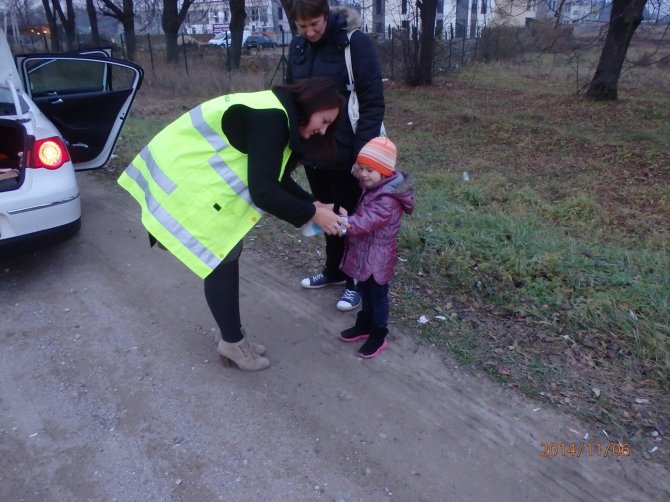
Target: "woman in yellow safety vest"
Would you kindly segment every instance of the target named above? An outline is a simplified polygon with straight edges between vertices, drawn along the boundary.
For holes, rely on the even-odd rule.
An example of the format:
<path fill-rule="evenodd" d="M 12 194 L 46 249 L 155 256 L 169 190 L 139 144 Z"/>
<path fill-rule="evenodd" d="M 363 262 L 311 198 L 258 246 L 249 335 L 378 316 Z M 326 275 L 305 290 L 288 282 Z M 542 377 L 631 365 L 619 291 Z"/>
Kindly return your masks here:
<path fill-rule="evenodd" d="M 332 211 L 332 206 L 321 204 L 294 182 L 289 174 L 303 155 L 331 158 L 336 151 L 334 134 L 344 106 L 343 99 L 331 82 L 324 78 L 311 78 L 265 91 L 225 95 L 204 103 L 183 115 L 159 132 L 128 166 L 117 182 L 136 199 L 141 208 L 142 222 L 149 232 L 152 244 L 158 242 L 204 280 L 205 298 L 223 335 L 216 348 L 226 366 L 233 360 L 241 370 L 262 370 L 270 365 L 262 345 L 250 343 L 244 335 L 239 310 L 239 262 L 243 238 L 266 212 L 299 227 L 310 221 L 322 228 L 326 234 L 335 235 L 343 219 Z"/>

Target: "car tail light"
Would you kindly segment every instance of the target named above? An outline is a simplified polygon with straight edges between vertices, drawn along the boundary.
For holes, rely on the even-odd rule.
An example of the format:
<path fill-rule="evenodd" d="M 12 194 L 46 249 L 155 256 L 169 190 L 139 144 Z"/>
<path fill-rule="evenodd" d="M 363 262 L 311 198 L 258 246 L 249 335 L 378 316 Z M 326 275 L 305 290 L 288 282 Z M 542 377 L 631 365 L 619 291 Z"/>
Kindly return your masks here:
<path fill-rule="evenodd" d="M 53 137 L 35 141 L 32 151 L 32 161 L 29 165 L 34 168 L 44 168 L 52 170 L 58 169 L 65 163 L 70 160 L 69 153 L 62 140 L 57 137 Z"/>

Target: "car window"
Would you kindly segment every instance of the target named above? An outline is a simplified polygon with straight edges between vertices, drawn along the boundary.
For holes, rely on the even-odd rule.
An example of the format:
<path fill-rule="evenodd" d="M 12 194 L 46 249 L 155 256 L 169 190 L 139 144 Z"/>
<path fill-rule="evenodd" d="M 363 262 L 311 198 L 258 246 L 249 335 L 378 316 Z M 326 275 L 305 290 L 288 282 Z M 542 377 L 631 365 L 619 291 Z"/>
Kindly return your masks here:
<path fill-rule="evenodd" d="M 11 94 L 8 90 L 4 90 L 0 89 L 0 115 L 16 115 L 15 106 Z"/>
<path fill-rule="evenodd" d="M 0 116 L 16 115 L 15 105 L 11 93 L 8 89 L 0 89 Z M 19 95 L 18 96 L 21 108 L 22 108 L 21 113 L 26 113 L 29 109 L 27 103 L 23 97 Z"/>
<path fill-rule="evenodd" d="M 31 94 L 35 98 L 57 95 L 62 96 L 76 94 L 131 89 L 136 75 L 133 70 L 123 66 L 107 64 L 103 61 L 93 61 L 81 59 L 62 59 L 56 60 L 45 57 L 27 61 L 26 66 Z"/>
<path fill-rule="evenodd" d="M 40 59 L 28 62 L 27 67 L 32 95 L 36 97 L 54 93 L 61 94 L 67 94 L 96 91 L 104 91 L 106 87 L 106 65 L 94 61 L 76 60 L 63 60 Z"/>

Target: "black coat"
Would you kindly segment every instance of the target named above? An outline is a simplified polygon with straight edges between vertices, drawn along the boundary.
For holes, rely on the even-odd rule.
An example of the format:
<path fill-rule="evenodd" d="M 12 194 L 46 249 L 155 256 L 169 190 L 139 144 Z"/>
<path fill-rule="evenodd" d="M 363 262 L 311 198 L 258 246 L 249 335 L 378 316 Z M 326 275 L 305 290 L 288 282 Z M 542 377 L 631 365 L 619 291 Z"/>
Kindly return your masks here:
<path fill-rule="evenodd" d="M 360 117 L 355 135 L 347 114 L 340 123 L 336 136 L 338 149 L 336 166 L 329 166 L 319 164 L 314 167 L 333 168 L 350 170 L 360 149 L 371 139 L 379 135 L 385 108 L 380 66 L 375 49 L 369 37 L 360 30 L 354 32 L 351 37 L 351 56 L 355 85 L 359 101 Z M 348 86 L 348 75 L 345 62 L 344 49 L 349 43 L 347 32 L 360 27 L 360 19 L 357 14 L 347 8 L 337 11 L 333 9 L 329 15 L 326 31 L 321 39 L 313 44 L 301 36 L 297 36 L 291 41 L 288 59 L 287 84 L 300 79 L 316 76 L 326 77 L 332 81 L 348 101 L 349 94 Z M 304 165 L 314 165 L 309 160 L 305 160 Z"/>

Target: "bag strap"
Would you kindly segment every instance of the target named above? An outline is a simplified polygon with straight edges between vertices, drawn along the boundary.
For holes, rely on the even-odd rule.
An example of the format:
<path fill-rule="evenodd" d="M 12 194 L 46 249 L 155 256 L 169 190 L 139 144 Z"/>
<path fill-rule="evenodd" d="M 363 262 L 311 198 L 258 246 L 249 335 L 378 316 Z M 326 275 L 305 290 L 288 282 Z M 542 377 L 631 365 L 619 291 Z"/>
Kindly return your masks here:
<path fill-rule="evenodd" d="M 347 45 L 344 50 L 345 54 L 345 61 L 347 69 L 349 79 L 349 83 L 347 86 L 347 90 L 350 92 L 355 92 L 355 84 L 353 74 L 351 59 L 351 37 L 354 32 L 359 30 L 354 30 L 347 33 L 347 37 L 349 41 Z"/>

